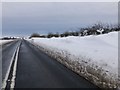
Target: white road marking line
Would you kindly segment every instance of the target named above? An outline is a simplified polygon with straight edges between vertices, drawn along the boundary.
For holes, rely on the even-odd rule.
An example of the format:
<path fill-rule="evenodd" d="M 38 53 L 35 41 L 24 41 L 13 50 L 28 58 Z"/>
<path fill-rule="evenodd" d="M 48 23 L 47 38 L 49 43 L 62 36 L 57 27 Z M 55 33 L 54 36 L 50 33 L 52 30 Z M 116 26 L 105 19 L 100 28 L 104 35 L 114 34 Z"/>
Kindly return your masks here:
<path fill-rule="evenodd" d="M 7 72 L 5 76 L 5 79 L 3 80 L 2 89 L 6 89 L 5 88 L 7 84 L 7 82 L 9 75 L 10 71 L 14 58 L 16 51 L 17 47 L 14 52 L 9 66 Z"/>
<path fill-rule="evenodd" d="M 12 57 L 9 67 L 5 76 L 5 79 L 3 80 L 2 89 L 5 89 L 7 84 L 7 82 L 10 72 L 12 64 L 14 60 L 14 56 L 15 58 L 15 60 L 14 67 L 16 67 L 18 66 L 15 66 L 15 62 L 17 65 L 17 62 L 16 62 L 18 58 L 18 57 L 16 57 L 17 56 L 18 56 L 18 54 L 20 47 L 20 43 L 17 48 L 15 50 Z M 15 54 L 17 55 L 15 56 L 15 55 Z M 16 69 L 15 70 L 16 72 Z M 15 72 L 15 74 L 16 74 L 16 73 Z M 13 74 L 12 73 L 12 75 L 13 75 Z M 15 84 L 14 83 L 14 85 L 15 85 Z M 11 84 L 11 86 L 12 86 L 12 85 Z M 17 52 L 17 53 L 16 53 L 16 52 Z"/>
<path fill-rule="evenodd" d="M 20 46 L 19 46 L 16 53 L 14 66 L 12 76 L 10 88 L 14 88 L 15 84 L 16 73 L 17 67 L 18 55 L 20 48 Z"/>

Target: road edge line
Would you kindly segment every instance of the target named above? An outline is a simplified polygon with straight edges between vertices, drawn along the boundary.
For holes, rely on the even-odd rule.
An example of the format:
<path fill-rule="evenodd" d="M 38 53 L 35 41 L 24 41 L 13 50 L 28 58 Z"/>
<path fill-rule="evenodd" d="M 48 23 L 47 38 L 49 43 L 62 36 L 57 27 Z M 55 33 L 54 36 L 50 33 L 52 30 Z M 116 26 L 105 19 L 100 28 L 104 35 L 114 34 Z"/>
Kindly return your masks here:
<path fill-rule="evenodd" d="M 5 76 L 5 79 L 3 80 L 2 89 L 5 89 L 7 84 L 7 82 L 11 68 L 12 64 L 13 63 L 16 52 L 17 48 L 16 48 L 13 54 L 9 67 Z"/>
<path fill-rule="evenodd" d="M 18 51 L 19 48 L 20 50 L 21 41 L 18 46 L 16 48 L 12 56 L 9 67 L 6 74 L 2 84 L 2 88 L 3 90 L 6 89 L 7 84 L 7 80 L 8 80 L 11 68 L 14 61 L 14 59 L 15 61 L 17 57 L 16 56 L 16 55 Z"/>
<path fill-rule="evenodd" d="M 17 67 L 18 57 L 20 48 L 20 44 L 19 47 L 17 49 L 15 59 L 13 70 L 12 77 L 11 81 L 10 88 L 14 88 L 15 84 L 16 73 Z"/>

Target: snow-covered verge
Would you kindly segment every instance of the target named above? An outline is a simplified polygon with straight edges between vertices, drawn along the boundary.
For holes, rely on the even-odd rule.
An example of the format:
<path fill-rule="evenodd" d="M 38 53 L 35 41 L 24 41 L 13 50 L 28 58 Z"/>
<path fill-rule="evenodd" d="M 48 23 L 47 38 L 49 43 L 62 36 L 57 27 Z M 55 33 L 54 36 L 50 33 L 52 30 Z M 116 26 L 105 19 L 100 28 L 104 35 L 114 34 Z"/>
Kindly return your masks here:
<path fill-rule="evenodd" d="M 13 41 L 14 40 L 0 40 L 0 45 L 2 45 Z"/>
<path fill-rule="evenodd" d="M 37 46 L 42 50 L 44 51 L 49 55 L 53 57 L 63 64 L 77 73 L 82 76 L 89 80 L 95 84 L 102 88 L 114 88 L 119 87 L 120 83 L 118 77 L 118 32 L 112 32 L 110 33 L 96 36 L 94 35 L 82 37 L 75 37 L 73 36 L 61 38 L 48 38 L 50 39 L 44 38 L 32 38 L 32 40 L 29 40 L 31 43 Z"/>

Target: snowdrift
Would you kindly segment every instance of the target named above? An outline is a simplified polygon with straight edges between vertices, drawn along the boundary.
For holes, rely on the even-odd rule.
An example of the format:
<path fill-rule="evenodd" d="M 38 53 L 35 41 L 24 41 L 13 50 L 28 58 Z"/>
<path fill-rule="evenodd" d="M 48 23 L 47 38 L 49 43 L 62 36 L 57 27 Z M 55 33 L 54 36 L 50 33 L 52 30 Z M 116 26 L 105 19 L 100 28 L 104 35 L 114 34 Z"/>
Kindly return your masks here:
<path fill-rule="evenodd" d="M 0 45 L 2 45 L 13 41 L 14 40 L 0 40 Z"/>
<path fill-rule="evenodd" d="M 33 39 L 28 41 L 30 42 L 38 47 L 49 55 L 57 60 L 75 72 L 89 80 L 98 86 L 102 88 L 118 88 L 120 84 L 118 74 L 118 32 L 111 32 L 111 33 L 100 35 L 92 35 L 88 36 L 80 37 L 71 36 L 62 38 L 31 38 Z"/>

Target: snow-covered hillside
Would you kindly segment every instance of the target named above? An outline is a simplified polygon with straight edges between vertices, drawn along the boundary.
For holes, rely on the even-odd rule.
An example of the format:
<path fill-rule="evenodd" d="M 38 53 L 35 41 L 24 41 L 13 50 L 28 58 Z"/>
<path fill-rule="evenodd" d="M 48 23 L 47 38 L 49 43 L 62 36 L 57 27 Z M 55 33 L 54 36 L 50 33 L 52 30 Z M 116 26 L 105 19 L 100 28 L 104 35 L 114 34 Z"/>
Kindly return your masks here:
<path fill-rule="evenodd" d="M 86 64 L 86 68 L 89 64 L 89 66 L 95 68 L 93 69 L 101 68 L 104 74 L 108 77 L 115 82 L 118 78 L 118 32 L 111 32 L 111 33 L 100 35 L 92 35 L 88 36 L 80 37 L 71 36 L 62 38 L 32 38 L 33 40 L 31 41 L 35 43 L 35 44 L 52 51 L 62 55 L 61 52 L 61 50 L 63 54 L 63 58 L 66 54 L 67 53 L 69 53 L 69 57 L 68 58 L 73 61 L 77 61 L 77 62 L 81 63 L 81 61 L 83 61 L 87 62 Z M 100 73 L 102 73 L 101 71 Z"/>

